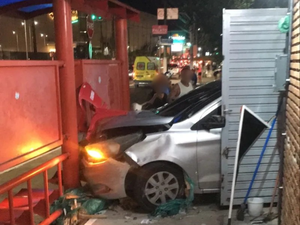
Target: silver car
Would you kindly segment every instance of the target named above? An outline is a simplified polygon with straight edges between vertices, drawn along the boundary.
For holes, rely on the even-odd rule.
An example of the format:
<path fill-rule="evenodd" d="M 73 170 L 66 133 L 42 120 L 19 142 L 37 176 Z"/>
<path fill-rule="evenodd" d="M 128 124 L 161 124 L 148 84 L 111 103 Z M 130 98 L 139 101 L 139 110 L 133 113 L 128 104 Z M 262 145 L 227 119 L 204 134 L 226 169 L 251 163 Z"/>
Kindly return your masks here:
<path fill-rule="evenodd" d="M 144 209 L 151 211 L 158 205 L 173 199 L 183 197 L 185 186 L 184 174 L 188 175 L 193 181 L 195 185 L 195 193 L 209 193 L 218 192 L 220 188 L 220 160 L 221 132 L 226 120 L 221 115 L 221 81 L 216 81 L 200 87 L 172 103 L 155 111 L 132 112 L 126 115 L 103 121 L 99 125 L 99 129 L 92 144 L 85 145 L 84 156 L 82 160 L 82 173 L 96 195 L 110 199 L 123 198 L 127 196 L 133 197 Z"/>

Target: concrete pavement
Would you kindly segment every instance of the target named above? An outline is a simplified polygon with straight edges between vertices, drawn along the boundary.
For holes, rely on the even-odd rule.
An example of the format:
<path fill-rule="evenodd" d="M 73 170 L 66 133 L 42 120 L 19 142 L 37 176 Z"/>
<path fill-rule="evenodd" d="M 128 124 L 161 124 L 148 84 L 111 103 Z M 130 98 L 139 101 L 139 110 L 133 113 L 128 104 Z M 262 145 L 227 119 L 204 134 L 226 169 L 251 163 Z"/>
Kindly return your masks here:
<path fill-rule="evenodd" d="M 126 224 L 131 225 L 145 224 L 166 225 L 227 225 L 228 209 L 220 209 L 218 202 L 218 195 L 214 194 L 209 194 L 205 195 L 197 195 L 193 205 L 186 214 L 184 213 L 176 215 L 171 217 L 163 218 L 157 218 L 149 219 L 148 214 L 139 213 L 123 210 L 119 205 L 114 208 L 106 211 L 107 219 L 97 220 L 90 220 L 86 225 L 122 225 Z M 236 221 L 235 217 L 236 213 L 236 210 L 233 211 L 232 225 L 251 225 L 253 218 L 248 215 L 245 216 L 245 221 Z M 264 224 L 269 225 L 277 225 L 277 219 L 272 221 Z M 268 212 L 268 208 L 264 208 L 264 212 Z M 255 219 L 256 220 L 260 220 L 264 217 Z"/>

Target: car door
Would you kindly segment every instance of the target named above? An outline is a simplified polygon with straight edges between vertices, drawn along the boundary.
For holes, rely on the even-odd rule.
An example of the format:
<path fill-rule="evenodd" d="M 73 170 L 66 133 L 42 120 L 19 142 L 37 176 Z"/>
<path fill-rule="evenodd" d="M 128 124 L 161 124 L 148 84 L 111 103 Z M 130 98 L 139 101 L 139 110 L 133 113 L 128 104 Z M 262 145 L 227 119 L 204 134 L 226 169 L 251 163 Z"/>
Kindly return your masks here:
<path fill-rule="evenodd" d="M 222 127 L 209 130 L 203 127 L 204 122 L 210 118 L 215 115 L 221 116 L 221 102 L 218 100 L 211 104 L 202 110 L 199 121 L 191 128 L 197 130 L 197 163 L 198 181 L 199 189 L 201 189 L 201 192 L 215 192 L 219 191 L 220 185 L 220 165 L 221 139 L 221 135 Z"/>

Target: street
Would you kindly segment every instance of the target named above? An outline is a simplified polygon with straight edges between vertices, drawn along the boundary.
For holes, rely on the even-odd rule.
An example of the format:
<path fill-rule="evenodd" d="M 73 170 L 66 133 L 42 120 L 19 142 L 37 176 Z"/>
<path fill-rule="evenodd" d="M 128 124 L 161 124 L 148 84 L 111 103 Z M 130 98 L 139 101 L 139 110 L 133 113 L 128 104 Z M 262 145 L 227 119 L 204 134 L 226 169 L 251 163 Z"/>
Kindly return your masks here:
<path fill-rule="evenodd" d="M 112 208 L 104 211 L 106 216 L 107 214 L 107 219 L 97 220 L 91 220 L 85 224 L 88 225 L 121 225 L 126 224 L 133 225 L 144 224 L 167 225 L 180 225 L 184 224 L 191 225 L 227 225 L 228 211 L 226 208 L 221 209 L 219 205 L 218 199 L 218 195 L 214 194 L 208 194 L 204 195 L 196 195 L 192 207 L 186 212 L 181 212 L 177 215 L 171 217 L 163 218 L 153 218 L 149 217 L 149 214 L 135 212 L 131 210 L 124 210 L 118 205 Z M 257 221 L 261 221 L 264 217 L 253 218 L 248 215 L 245 216 L 245 221 L 236 221 L 235 217 L 236 213 L 235 209 L 233 213 L 232 225 L 250 225 L 253 220 Z M 268 225 L 277 225 L 277 219 L 263 224 Z M 269 210 L 265 207 L 264 211 L 265 213 Z"/>
<path fill-rule="evenodd" d="M 151 91 L 152 90 L 150 86 L 138 87 L 134 87 L 134 85 L 133 81 L 130 81 L 130 94 L 131 104 L 136 103 L 141 104 L 145 102 L 147 98 L 147 97 Z M 200 85 L 205 84 L 214 80 L 214 78 L 202 78 L 202 83 L 200 84 L 199 82 L 198 85 Z M 173 85 L 179 82 L 181 80 L 177 79 L 171 79 L 171 81 Z"/>

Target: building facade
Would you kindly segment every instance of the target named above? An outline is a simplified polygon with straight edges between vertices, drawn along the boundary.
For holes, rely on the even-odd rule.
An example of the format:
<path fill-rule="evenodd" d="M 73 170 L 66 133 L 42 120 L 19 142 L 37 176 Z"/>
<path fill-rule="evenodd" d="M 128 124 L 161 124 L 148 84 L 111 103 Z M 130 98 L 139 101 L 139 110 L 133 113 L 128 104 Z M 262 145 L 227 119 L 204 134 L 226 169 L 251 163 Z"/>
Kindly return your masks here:
<path fill-rule="evenodd" d="M 294 0 L 293 11 L 292 41 L 290 65 L 290 81 L 286 109 L 286 138 L 284 158 L 283 198 L 282 225 L 293 225 L 300 224 L 300 0 Z"/>
<path fill-rule="evenodd" d="M 37 17 L 33 20 L 26 21 L 26 28 L 23 20 L 0 16 L 0 51 L 15 51 L 26 52 L 26 44 L 25 32 L 27 35 L 27 44 L 29 52 L 34 51 L 34 41 L 36 44 L 38 52 L 48 52 L 55 51 L 55 42 L 53 17 L 49 14 Z M 134 51 L 142 48 L 146 46 L 150 48 L 154 47 L 157 43 L 157 38 L 152 36 L 152 25 L 157 24 L 157 19 L 155 15 L 141 12 L 140 17 L 140 23 L 135 23 L 131 21 L 128 22 L 128 47 L 129 51 Z M 100 49 L 100 51 L 104 51 L 107 46 L 110 51 L 114 51 L 114 42 L 115 38 L 114 25 L 113 20 L 104 20 L 98 20 L 94 22 L 94 35 L 92 40 L 92 44 L 94 48 Z M 77 19 L 75 18 L 73 22 L 73 32 L 74 48 L 81 40 L 80 27 Z M 34 33 L 35 31 L 36 43 L 33 39 Z M 6 25 L 10 23 L 10 27 Z"/>

